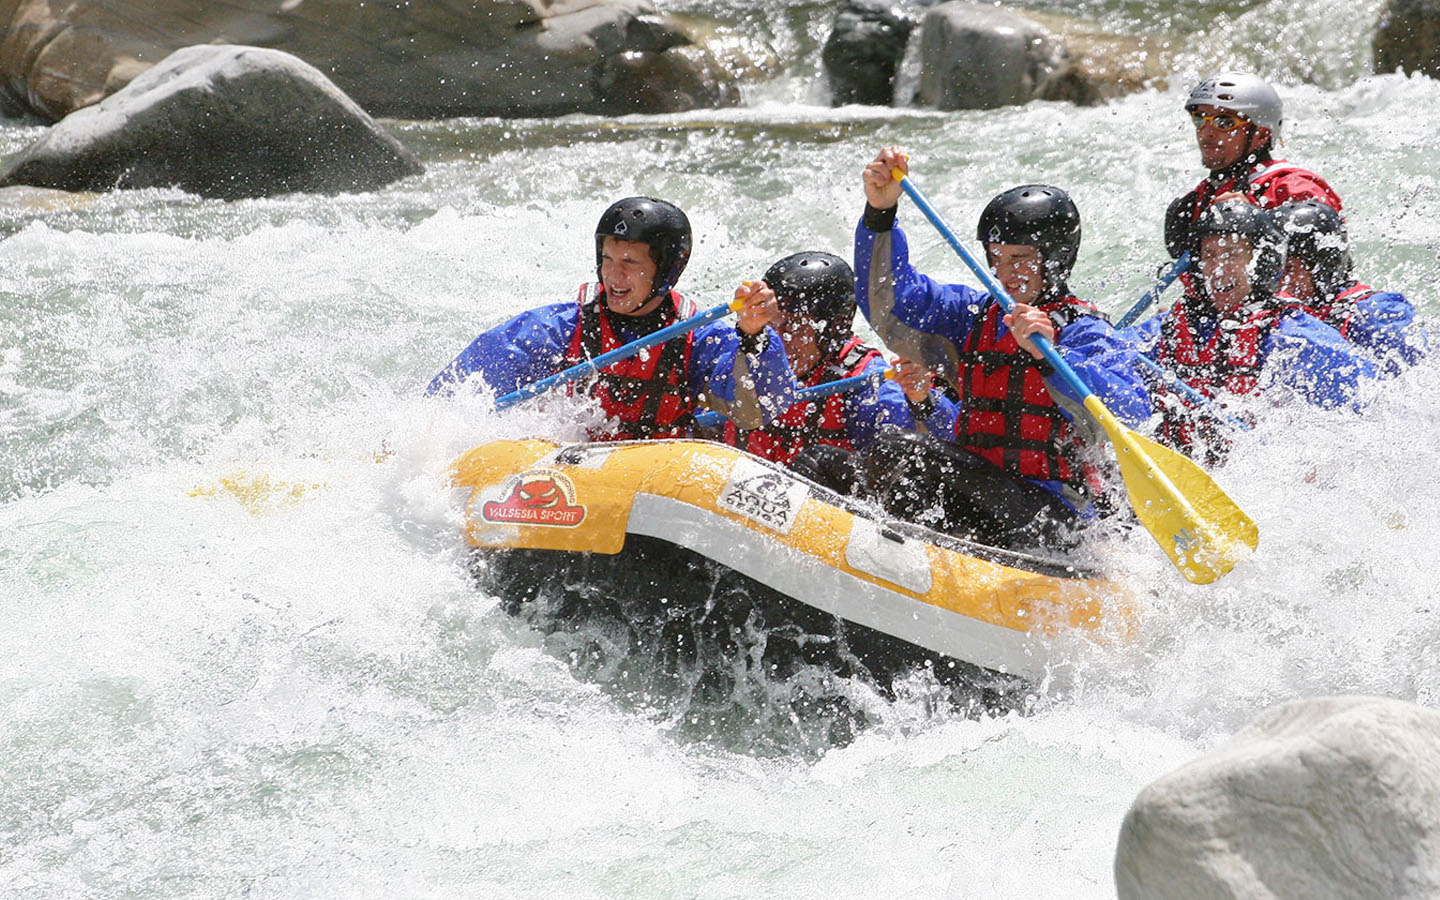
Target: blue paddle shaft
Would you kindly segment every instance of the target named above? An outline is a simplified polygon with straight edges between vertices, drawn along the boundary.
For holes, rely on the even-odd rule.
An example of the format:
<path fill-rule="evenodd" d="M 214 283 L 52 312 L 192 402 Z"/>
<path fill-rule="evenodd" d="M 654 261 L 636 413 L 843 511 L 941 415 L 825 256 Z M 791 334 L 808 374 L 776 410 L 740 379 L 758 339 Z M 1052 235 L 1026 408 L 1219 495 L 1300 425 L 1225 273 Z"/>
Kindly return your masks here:
<path fill-rule="evenodd" d="M 881 380 L 886 369 L 878 372 L 856 375 L 823 384 L 801 389 L 796 392 L 796 403 L 817 399 L 857 389 L 869 382 Z M 716 411 L 705 409 L 695 413 L 695 424 L 701 427 L 717 427 L 726 421 L 727 417 Z"/>
<path fill-rule="evenodd" d="M 905 192 L 974 273 L 1007 314 L 1014 310 L 1016 303 L 995 279 L 986 266 L 981 265 L 960 241 L 953 231 L 920 191 L 908 178 L 903 176 L 896 178 Z M 1055 370 L 1079 395 L 1082 402 L 1094 393 L 1073 369 L 1060 355 L 1049 339 L 1040 334 L 1032 334 L 1030 340 Z"/>
<path fill-rule="evenodd" d="M 1185 251 L 1160 278 L 1157 283 L 1138 300 L 1122 317 L 1115 325 L 1117 329 L 1126 327 L 1132 324 L 1148 309 L 1179 275 L 1189 267 L 1191 259 L 1190 251 Z"/>
<path fill-rule="evenodd" d="M 694 416 L 694 424 L 699 427 L 706 428 L 718 427 L 727 421 L 728 417 L 716 411 L 708 409 L 701 409 L 696 412 Z"/>
<path fill-rule="evenodd" d="M 982 267 L 958 239 L 953 232 L 920 192 L 907 178 L 901 178 L 900 184 L 922 212 L 941 233 L 997 300 L 1007 314 L 1014 309 L 1015 303 L 993 277 L 987 268 Z M 1050 341 L 1042 335 L 1031 335 L 1030 339 L 1055 369 L 1080 396 L 1082 401 L 1093 393 L 1075 371 L 1063 359 Z M 1213 401 L 1198 392 L 1145 356 L 1137 354 L 1139 359 L 1155 370 L 1169 377 L 1174 385 L 1196 404 L 1208 408 L 1213 406 Z M 1226 421 L 1248 431 L 1249 426 L 1234 417 L 1217 413 Z M 1189 263 L 1185 253 L 1172 269 L 1175 275 L 1182 271 L 1181 262 Z"/>
<path fill-rule="evenodd" d="M 1174 374 L 1146 355 L 1137 353 L 1136 359 L 1154 373 L 1164 378 L 1170 387 L 1183 395 L 1193 404 L 1219 419 L 1243 431 L 1251 430 L 1249 423 L 1233 415 L 1224 412 L 1214 400 L 1199 392 Z"/>
<path fill-rule="evenodd" d="M 620 347 L 569 367 L 557 373 L 515 390 L 497 399 L 495 403 L 495 411 L 502 411 L 522 401 L 543 393 L 558 385 L 573 381 L 637 354 L 648 348 L 665 342 L 723 317 L 732 311 L 733 302 L 727 302 L 661 329 Z"/>

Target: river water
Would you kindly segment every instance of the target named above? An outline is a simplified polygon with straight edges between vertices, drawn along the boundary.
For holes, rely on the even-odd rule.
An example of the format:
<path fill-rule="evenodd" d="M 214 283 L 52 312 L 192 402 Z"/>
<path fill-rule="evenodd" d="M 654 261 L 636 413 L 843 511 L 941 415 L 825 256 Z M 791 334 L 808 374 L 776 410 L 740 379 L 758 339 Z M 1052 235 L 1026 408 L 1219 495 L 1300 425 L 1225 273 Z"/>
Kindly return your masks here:
<path fill-rule="evenodd" d="M 575 432 L 524 408 L 499 421 L 478 401 L 420 401 L 423 383 L 478 331 L 526 307 L 568 297 L 591 270 L 593 224 L 608 201 L 639 192 L 670 198 L 690 212 L 698 244 L 681 287 L 706 306 L 783 254 L 810 247 L 845 253 L 862 203 L 858 172 L 882 144 L 910 149 L 915 179 L 963 233 L 994 192 L 1031 179 L 1065 185 L 1081 206 L 1086 236 L 1073 284 L 1112 313 L 1128 307 L 1163 260 L 1160 223 L 1167 200 L 1200 177 L 1179 91 L 1152 91 L 1089 110 L 1047 103 L 981 114 L 823 107 L 812 73 L 824 16 L 800 7 L 790 39 L 798 61 L 784 77 L 751 90 L 746 108 L 654 118 L 388 123 L 429 172 L 375 194 L 219 203 L 168 191 L 5 199 L 0 213 L 0 895 L 32 898 L 915 897 L 1084 899 L 1113 897 L 1112 852 L 1122 813 L 1141 786 L 1225 739 L 1263 707 L 1293 698 L 1352 691 L 1440 703 L 1433 537 L 1440 532 L 1440 493 L 1427 468 L 1440 455 L 1439 372 L 1431 362 L 1376 390 L 1366 416 L 1284 407 L 1243 438 L 1219 480 L 1261 525 L 1261 550 L 1217 586 L 1188 586 L 1142 536 L 1109 561 L 1145 602 L 1133 641 L 1109 650 L 1058 641 L 1069 684 L 1039 687 L 1027 715 L 973 716 L 930 703 L 921 689 L 890 702 L 853 688 L 872 723 L 844 747 L 788 740 L 783 721 L 762 751 L 733 736 L 694 737 L 674 704 L 626 702 L 581 676 L 468 581 L 444 466 L 459 450 L 494 437 Z M 1440 85 L 1420 78 L 1364 77 L 1363 38 L 1375 6 L 1316 7 L 1332 27 L 1310 26 L 1269 71 L 1287 77 L 1303 67 L 1321 84 L 1285 86 L 1289 156 L 1322 172 L 1344 197 L 1363 279 L 1402 290 L 1434 315 L 1440 197 L 1433 165 Z M 1115 27 L 1189 26 L 1197 45 L 1217 13 L 1118 5 L 1094 13 Z M 960 263 L 915 214 L 904 214 L 922 270 L 961 281 Z M 1275 3 L 1226 19 L 1254 48 L 1289 8 Z M 0 155 L 21 148 L 39 128 L 0 123 Z"/>

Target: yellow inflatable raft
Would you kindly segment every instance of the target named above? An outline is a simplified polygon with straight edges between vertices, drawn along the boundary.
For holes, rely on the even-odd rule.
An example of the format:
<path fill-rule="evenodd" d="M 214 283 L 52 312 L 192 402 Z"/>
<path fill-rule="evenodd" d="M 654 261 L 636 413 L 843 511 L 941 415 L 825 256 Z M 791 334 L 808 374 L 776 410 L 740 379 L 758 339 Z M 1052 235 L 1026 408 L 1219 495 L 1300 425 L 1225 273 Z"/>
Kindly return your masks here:
<path fill-rule="evenodd" d="M 1029 680 L 1041 679 L 1047 672 L 1047 639 L 1062 630 L 1098 633 L 1106 625 L 1130 621 L 1130 594 L 1092 569 L 970 543 L 880 515 L 876 510 L 843 498 L 779 466 L 717 443 L 682 440 L 561 445 L 535 440 L 490 442 L 466 453 L 455 463 L 454 484 L 466 492 L 466 537 L 480 557 L 479 572 L 505 573 L 498 590 L 526 595 L 532 583 L 572 584 L 582 578 L 618 577 L 614 590 L 631 602 L 638 582 L 650 586 L 667 617 L 684 617 L 689 606 L 702 611 L 715 602 L 714 581 L 702 573 L 719 566 L 806 608 L 807 614 L 842 619 L 856 633 L 883 635 L 938 657 Z M 700 565 L 657 572 L 656 558 L 684 556 Z"/>

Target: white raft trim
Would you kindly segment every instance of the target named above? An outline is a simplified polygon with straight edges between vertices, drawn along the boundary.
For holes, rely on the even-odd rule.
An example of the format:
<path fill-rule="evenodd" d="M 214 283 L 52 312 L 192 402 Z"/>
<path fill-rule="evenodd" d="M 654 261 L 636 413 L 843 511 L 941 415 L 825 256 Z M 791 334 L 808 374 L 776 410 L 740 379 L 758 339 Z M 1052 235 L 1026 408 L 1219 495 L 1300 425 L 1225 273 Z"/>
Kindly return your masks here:
<path fill-rule="evenodd" d="M 735 521 L 705 509 L 672 498 L 646 493 L 635 493 L 626 532 L 660 539 L 700 554 L 720 564 L 769 585 L 784 594 L 817 609 L 953 658 L 1039 682 L 1049 675 L 1042 650 L 1031 635 L 978 620 L 901 594 L 824 564 L 763 536 Z"/>
<path fill-rule="evenodd" d="M 931 591 L 933 579 L 927 555 L 921 542 L 897 536 L 888 538 L 873 521 L 853 516 L 851 534 L 846 546 L 846 562 L 852 568 L 891 582 L 920 595 Z"/>

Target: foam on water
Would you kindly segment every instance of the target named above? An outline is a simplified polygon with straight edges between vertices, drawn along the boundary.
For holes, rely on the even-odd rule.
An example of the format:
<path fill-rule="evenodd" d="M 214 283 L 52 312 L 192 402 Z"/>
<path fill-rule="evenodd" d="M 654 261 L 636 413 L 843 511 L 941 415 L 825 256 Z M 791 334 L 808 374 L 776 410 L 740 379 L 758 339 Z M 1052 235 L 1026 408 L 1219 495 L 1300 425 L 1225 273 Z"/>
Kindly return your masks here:
<path fill-rule="evenodd" d="M 6 215 L 0 251 L 0 584 L 0 884 L 25 897 L 894 896 L 1093 898 L 1113 896 L 1109 862 L 1122 812 L 1141 785 L 1224 738 L 1268 703 L 1349 690 L 1435 703 L 1433 536 L 1440 527 L 1440 494 L 1424 465 L 1439 453 L 1434 361 L 1378 389 L 1365 417 L 1288 405 L 1270 411 L 1217 478 L 1261 525 L 1260 551 L 1214 587 L 1183 583 L 1142 533 L 1113 552 L 1114 571 L 1146 601 L 1133 641 L 1114 648 L 1057 639 L 1069 684 L 1040 690 L 1030 714 L 972 718 L 931 703 L 922 685 L 892 701 L 865 697 L 876 723 L 846 748 L 764 757 L 677 733 L 675 708 L 630 704 L 583 680 L 469 582 L 445 466 L 461 450 L 492 437 L 577 436 L 584 421 L 573 403 L 491 416 L 485 399 L 416 400 L 422 385 L 477 331 L 538 302 L 566 300 L 591 271 L 593 221 L 609 199 L 635 191 L 673 197 L 690 211 L 700 242 L 683 286 L 708 305 L 782 254 L 808 246 L 845 252 L 861 204 L 857 173 L 879 145 L 898 142 L 914 152 L 916 179 L 963 233 L 986 198 L 1012 184 L 1039 178 L 1072 188 L 1086 221 L 1076 285 L 1114 311 L 1138 297 L 1159 261 L 1163 206 L 1198 177 L 1178 93 L 1138 95 L 1095 110 L 1048 104 L 988 113 L 883 113 L 790 105 L 662 118 L 408 124 L 396 128 L 424 152 L 430 174 L 372 195 L 216 204 L 156 190 Z M 1404 289 L 1433 316 L 1439 198 L 1431 165 L 1440 91 L 1433 82 L 1386 76 L 1331 89 L 1287 88 L 1293 156 L 1327 175 L 1345 197 L 1363 278 Z M 963 277 L 948 248 L 907 214 L 916 262 L 939 277 Z"/>

